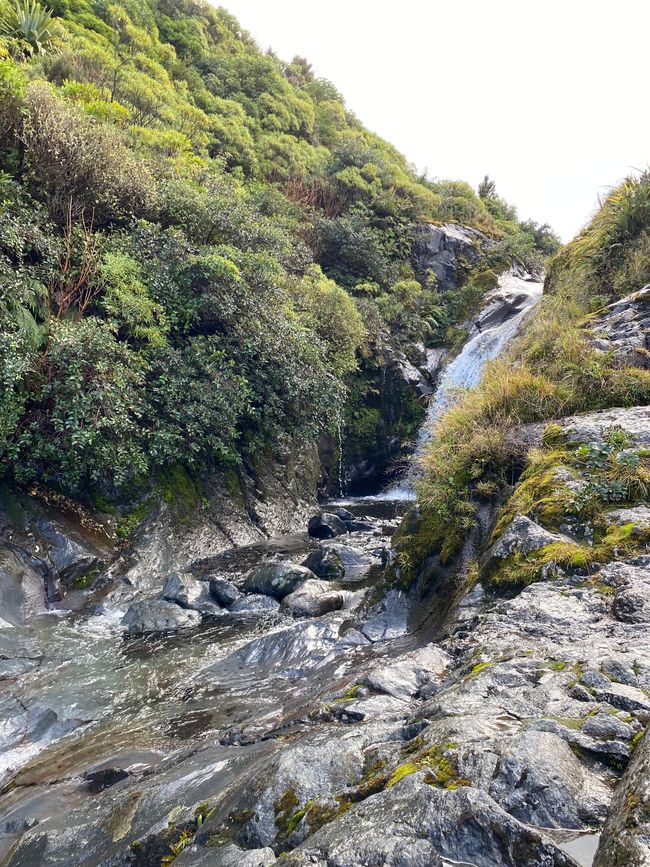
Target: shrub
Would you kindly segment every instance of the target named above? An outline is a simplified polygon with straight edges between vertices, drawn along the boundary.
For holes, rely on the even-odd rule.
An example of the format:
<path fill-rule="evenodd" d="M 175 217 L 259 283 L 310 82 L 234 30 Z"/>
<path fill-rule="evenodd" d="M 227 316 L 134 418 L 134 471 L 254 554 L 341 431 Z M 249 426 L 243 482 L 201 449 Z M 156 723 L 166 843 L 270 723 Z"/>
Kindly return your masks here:
<path fill-rule="evenodd" d="M 74 219 L 84 214 L 97 225 L 151 213 L 154 206 L 154 182 L 149 170 L 126 147 L 115 128 L 94 122 L 81 115 L 57 96 L 46 84 L 33 84 L 27 91 L 27 112 L 23 133 L 27 166 L 30 173 L 32 190 L 40 196 L 44 196 L 55 219 L 64 222 L 71 206 Z"/>

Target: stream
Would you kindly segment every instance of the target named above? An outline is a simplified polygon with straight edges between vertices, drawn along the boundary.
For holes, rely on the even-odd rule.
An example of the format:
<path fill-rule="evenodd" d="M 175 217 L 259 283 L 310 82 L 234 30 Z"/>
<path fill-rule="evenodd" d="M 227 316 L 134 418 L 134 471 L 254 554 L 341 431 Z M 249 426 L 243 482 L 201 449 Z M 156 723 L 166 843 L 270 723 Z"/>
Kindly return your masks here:
<path fill-rule="evenodd" d="M 52 851 L 71 852 L 66 836 L 70 814 L 85 816 L 92 825 L 97 796 L 111 799 L 112 786 L 129 777 L 141 780 L 147 805 L 134 821 L 133 833 L 147 832 L 183 798 L 195 803 L 204 797 L 216 800 L 234 784 L 243 791 L 286 741 L 336 722 L 354 722 L 368 712 L 331 695 L 343 694 L 371 672 L 388 667 L 437 638 L 442 621 L 420 599 L 383 584 L 383 566 L 390 554 L 391 536 L 410 505 L 420 457 L 435 423 L 460 390 L 477 385 L 485 363 L 500 353 L 541 295 L 541 284 L 523 275 L 505 274 L 471 331 L 464 348 L 447 366 L 433 395 L 410 469 L 402 481 L 377 496 L 334 500 L 323 504 L 323 511 L 348 513 L 365 526 L 333 541 L 354 550 L 359 562 L 338 579 L 347 603 L 340 609 L 317 618 L 296 618 L 277 605 L 205 618 L 197 629 L 171 634 L 125 636 L 122 621 L 126 606 L 103 603 L 89 613 L 60 610 L 36 618 L 29 626 L 12 629 L 13 655 L 3 652 L 4 630 L 0 630 L 0 823 L 0 866 L 19 867 L 42 864 L 117 865 L 132 863 L 118 852 L 127 833 L 112 828 L 111 861 L 92 837 L 81 836 L 79 857 L 51 854 L 41 860 L 42 836 L 25 848 L 19 845 L 25 832 L 42 827 L 57 838 Z M 246 575 L 261 562 L 301 562 L 319 549 L 319 541 L 304 532 L 226 551 L 203 566 L 203 576 L 215 574 L 241 589 Z M 580 864 L 590 865 L 594 840 L 572 835 L 566 843 Z M 379 695 L 371 699 L 382 713 L 393 713 L 391 702 Z M 246 747 L 231 761 L 232 745 Z"/>

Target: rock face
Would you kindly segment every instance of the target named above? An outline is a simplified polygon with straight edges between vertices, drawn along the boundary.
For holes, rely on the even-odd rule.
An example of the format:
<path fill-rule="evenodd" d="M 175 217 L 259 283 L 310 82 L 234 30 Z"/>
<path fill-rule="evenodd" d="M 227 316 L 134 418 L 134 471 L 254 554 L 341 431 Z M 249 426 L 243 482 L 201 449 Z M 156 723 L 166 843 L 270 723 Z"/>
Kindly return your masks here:
<path fill-rule="evenodd" d="M 589 322 L 590 330 L 593 335 L 591 342 L 596 348 L 608 353 L 613 353 L 615 358 L 622 364 L 646 368 L 650 368 L 650 283 L 638 291 L 609 305 L 604 311 Z"/>
<path fill-rule="evenodd" d="M 421 279 L 425 279 L 429 270 L 435 275 L 439 290 L 445 291 L 455 288 L 458 284 L 461 261 L 473 266 L 479 261 L 483 249 L 487 248 L 490 243 L 489 239 L 479 231 L 456 224 L 446 224 L 442 226 L 423 224 L 417 228 L 412 251 L 412 260 L 415 272 Z"/>
<path fill-rule="evenodd" d="M 637 747 L 630 763 L 616 790 L 603 831 L 593 867 L 616 867 L 624 865 L 628 867 L 646 867 L 650 862 L 650 735 L 646 734 Z"/>
<path fill-rule="evenodd" d="M 273 597 L 278 600 L 282 600 L 286 596 L 293 592 L 302 584 L 309 579 L 315 579 L 315 575 L 306 567 L 291 563 L 283 562 L 263 564 L 252 570 L 246 578 L 244 585 L 245 592 L 263 594 Z"/>
<path fill-rule="evenodd" d="M 171 632 L 196 626 L 200 621 L 201 617 L 198 611 L 184 609 L 170 602 L 160 599 L 158 600 L 146 600 L 132 604 L 124 616 L 122 623 L 130 634 L 142 634 L 160 632 Z"/>
<path fill-rule="evenodd" d="M 19 625 L 26 622 L 35 615 L 45 610 L 45 590 L 43 578 L 39 575 L 15 553 L 9 549 L 0 549 L 0 625 Z"/>

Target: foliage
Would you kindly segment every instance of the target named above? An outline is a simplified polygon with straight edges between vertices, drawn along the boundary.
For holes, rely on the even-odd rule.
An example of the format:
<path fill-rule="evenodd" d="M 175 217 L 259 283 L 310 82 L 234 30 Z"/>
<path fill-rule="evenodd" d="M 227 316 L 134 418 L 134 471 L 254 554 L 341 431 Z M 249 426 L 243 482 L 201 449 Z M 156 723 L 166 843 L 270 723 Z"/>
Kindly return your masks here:
<path fill-rule="evenodd" d="M 37 0 L 15 0 L 14 4 L 8 7 L 6 11 L 0 10 L 0 33 L 5 35 L 18 42 L 28 54 L 44 54 L 52 39 L 52 10 L 42 6 Z"/>
<path fill-rule="evenodd" d="M 43 480 L 64 490 L 114 496 L 151 474 L 161 478 L 179 464 L 194 473 L 217 464 L 231 466 L 278 447 L 289 437 L 315 438 L 340 424 L 349 387 L 355 388 L 360 362 L 378 375 L 388 338 L 409 349 L 416 341 L 440 342 L 449 326 L 475 303 L 487 286 L 470 276 L 458 292 L 442 298 L 431 281 L 415 281 L 409 262 L 414 226 L 421 221 L 463 220 L 499 239 L 508 234 L 470 185 L 418 177 L 400 153 L 360 124 L 331 83 L 317 77 L 304 57 L 285 63 L 260 49 L 229 13 L 200 0 L 116 0 L 51 0 L 52 14 L 35 0 L 17 0 L 13 11 L 1 0 L 3 27 L 0 43 L 0 326 L 3 372 L 0 387 L 1 468 L 18 481 Z M 406 400 L 390 424 L 403 433 L 412 433 L 422 409 Z M 362 429 L 379 434 L 387 414 L 373 403 L 369 416 L 353 401 Z"/>

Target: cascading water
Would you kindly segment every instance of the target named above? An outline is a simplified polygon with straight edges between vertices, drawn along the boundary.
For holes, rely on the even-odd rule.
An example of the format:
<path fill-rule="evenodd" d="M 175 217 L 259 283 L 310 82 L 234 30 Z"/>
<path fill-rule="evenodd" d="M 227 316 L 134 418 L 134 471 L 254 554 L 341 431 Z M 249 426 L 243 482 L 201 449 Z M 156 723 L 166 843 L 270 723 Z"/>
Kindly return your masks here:
<path fill-rule="evenodd" d="M 512 269 L 501 276 L 498 286 L 489 298 L 489 302 L 473 326 L 468 339 L 460 353 L 444 370 L 429 405 L 426 419 L 420 430 L 412 459 L 408 470 L 400 482 L 379 495 L 380 499 L 395 500 L 409 500 L 415 497 L 413 486 L 420 471 L 420 460 L 436 423 L 449 407 L 460 390 L 474 388 L 479 383 L 486 362 L 497 357 L 517 332 L 524 316 L 541 298 L 543 285 L 540 280 L 519 270 Z"/>

